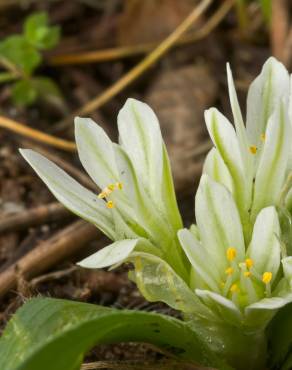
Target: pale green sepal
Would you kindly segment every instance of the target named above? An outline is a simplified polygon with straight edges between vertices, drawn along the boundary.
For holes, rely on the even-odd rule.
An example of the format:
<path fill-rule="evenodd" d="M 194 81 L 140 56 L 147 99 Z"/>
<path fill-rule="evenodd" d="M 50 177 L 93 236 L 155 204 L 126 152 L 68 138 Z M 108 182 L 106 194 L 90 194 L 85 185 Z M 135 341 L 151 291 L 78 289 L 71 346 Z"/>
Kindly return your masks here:
<path fill-rule="evenodd" d="M 269 119 L 266 134 L 266 140 L 264 145 L 262 151 L 256 174 L 254 189 L 254 197 L 252 213 L 252 219 L 254 220 L 259 210 L 270 205 L 276 204 L 279 200 L 282 188 L 285 180 L 285 176 L 287 172 L 288 160 L 291 148 L 291 144 L 290 140 L 291 134 L 291 127 L 288 119 L 287 110 L 283 101 L 279 101 L 279 103 L 271 117 Z"/>
<path fill-rule="evenodd" d="M 272 318 L 277 312 L 281 308 L 288 304 L 288 303 L 292 302 L 292 293 L 290 292 L 277 297 L 265 298 L 257 302 L 250 305 L 245 308 L 246 324 L 254 328 L 258 327 L 262 328 L 266 327 Z"/>
<path fill-rule="evenodd" d="M 136 172 L 144 185 L 150 192 L 154 199 L 160 197 L 162 175 L 163 157 L 163 143 L 158 120 L 152 109 L 146 104 L 134 99 L 128 99 L 118 115 L 118 124 L 120 144 L 125 150 L 129 156 L 134 166 Z"/>
<path fill-rule="evenodd" d="M 214 313 L 201 303 L 201 302 L 185 283 L 164 260 L 146 253 L 133 252 L 129 260 L 134 264 L 135 270 L 135 281 L 140 291 L 147 300 L 151 302 L 161 301 L 175 309 L 190 314 L 195 314 L 201 317 L 210 320 L 218 320 Z"/>
<path fill-rule="evenodd" d="M 114 265 L 119 264 L 126 260 L 129 256 L 134 250 L 140 240 L 141 239 L 127 239 L 119 241 L 113 243 L 84 259 L 78 263 L 78 265 L 85 268 L 94 269 L 102 268 L 107 267 Z"/>
<path fill-rule="evenodd" d="M 232 196 L 225 186 L 213 181 L 208 175 L 204 174 L 201 179 L 196 196 L 195 203 L 195 211 L 197 223 L 200 233 L 202 243 L 208 250 L 210 258 L 223 274 L 228 265 L 228 261 L 226 257 L 226 250 L 230 247 L 236 248 L 237 252 L 237 262 L 244 260 L 245 250 L 242 228 L 238 211 Z"/>
<path fill-rule="evenodd" d="M 198 296 L 203 300 L 206 305 L 220 316 L 223 321 L 236 326 L 240 326 L 243 319 L 243 315 L 237 306 L 230 300 L 224 297 L 220 294 L 207 290 L 196 289 L 195 291 Z"/>
<path fill-rule="evenodd" d="M 183 229 L 178 231 L 178 237 L 182 247 L 189 260 L 195 271 L 194 280 L 194 284 L 196 288 L 196 274 L 199 278 L 199 285 L 201 285 L 201 280 L 203 280 L 206 285 L 208 289 L 219 292 L 219 286 L 218 282 L 222 280 L 216 266 L 213 262 L 208 253 L 189 230 Z"/>
<path fill-rule="evenodd" d="M 81 163 L 94 182 L 102 189 L 111 184 L 119 181 L 119 176 L 114 153 L 113 144 L 103 129 L 90 118 L 83 118 L 77 117 L 75 120 L 75 136 L 78 153 Z"/>
<path fill-rule="evenodd" d="M 205 173 L 210 176 L 213 180 L 218 182 L 226 186 L 230 192 L 233 192 L 233 185 L 232 178 L 227 167 L 224 162 L 217 149 L 216 148 L 212 148 L 209 152 L 205 160 L 203 168 L 203 173 Z"/>
<path fill-rule="evenodd" d="M 254 262 L 257 273 L 262 274 L 265 272 L 272 272 L 273 276 L 272 282 L 275 279 L 280 265 L 281 248 L 279 239 L 280 233 L 280 228 L 278 216 L 275 208 L 271 206 L 263 209 L 257 216 L 254 227 L 251 242 L 248 249 L 247 254 Z"/>
<path fill-rule="evenodd" d="M 222 115 L 215 107 L 205 111 L 205 119 L 210 136 L 228 169 L 233 181 L 234 197 L 238 206 L 243 222 L 251 201 L 251 188 L 249 178 L 246 173 L 243 159 L 241 154 L 237 137 L 234 128 L 224 115 Z"/>
<path fill-rule="evenodd" d="M 96 226 L 110 238 L 115 240 L 115 232 L 111 215 L 110 210 L 106 208 L 106 204 L 103 200 L 98 199 L 97 195 L 88 190 L 63 171 L 63 170 L 40 154 L 28 149 L 21 149 L 20 152 L 25 159 L 32 167 L 54 195 L 64 206 L 80 217 L 92 223 Z"/>
<path fill-rule="evenodd" d="M 261 135 L 265 133 L 268 120 L 271 115 L 279 103 L 281 97 L 288 97 L 289 91 L 289 76 L 287 71 L 283 64 L 278 61 L 273 57 L 270 57 L 265 63 L 259 76 L 251 84 L 248 92 L 247 103 L 247 133 L 250 145 L 254 145 L 260 148 L 261 142 Z"/>

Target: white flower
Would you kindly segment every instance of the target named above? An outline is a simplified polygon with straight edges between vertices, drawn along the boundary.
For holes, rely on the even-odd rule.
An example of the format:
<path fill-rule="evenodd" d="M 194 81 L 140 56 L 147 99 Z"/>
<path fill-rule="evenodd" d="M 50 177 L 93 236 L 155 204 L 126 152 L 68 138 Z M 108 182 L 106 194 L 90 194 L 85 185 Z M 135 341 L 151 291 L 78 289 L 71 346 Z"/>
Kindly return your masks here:
<path fill-rule="evenodd" d="M 245 240 L 250 241 L 252 226 L 256 218 L 262 208 L 272 205 L 280 205 L 281 194 L 291 166 L 289 159 L 292 154 L 291 141 L 291 93 L 289 85 L 289 74 L 283 65 L 271 56 L 264 65 L 261 73 L 253 82 L 248 90 L 246 127 L 245 127 L 238 101 L 230 68 L 227 65 L 227 70 L 229 94 L 235 128 L 215 107 L 206 111 L 205 116 L 207 127 L 215 147 L 209 153 L 204 166 L 204 172 L 210 175 L 215 180 L 225 185 L 232 192 L 237 204 L 244 229 Z"/>
<path fill-rule="evenodd" d="M 114 243 L 84 260 L 80 262 L 81 266 L 92 268 L 99 268 L 123 262 L 135 250 L 143 251 L 162 258 L 170 264 L 180 276 L 186 278 L 188 265 L 177 238 L 177 232 L 182 226 L 181 216 L 178 210 L 167 153 L 162 139 L 158 121 L 154 113 L 146 104 L 129 98 L 118 116 L 119 139 L 120 145 L 113 143 L 101 127 L 90 119 L 84 118 L 75 118 L 75 136 L 79 157 L 88 174 L 102 191 L 95 194 L 82 186 L 53 163 L 41 155 L 31 150 L 20 150 L 22 154 L 38 174 L 58 200 L 66 207 L 79 216 L 92 223 L 108 236 Z"/>

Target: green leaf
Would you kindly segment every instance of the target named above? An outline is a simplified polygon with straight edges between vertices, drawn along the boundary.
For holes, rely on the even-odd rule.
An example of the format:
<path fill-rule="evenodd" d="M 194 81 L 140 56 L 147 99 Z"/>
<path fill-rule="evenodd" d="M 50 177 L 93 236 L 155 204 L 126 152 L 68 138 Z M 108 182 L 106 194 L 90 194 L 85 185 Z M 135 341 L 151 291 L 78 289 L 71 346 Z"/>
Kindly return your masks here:
<path fill-rule="evenodd" d="M 183 359 L 197 362 L 207 366 L 214 366 L 224 369 L 229 368 L 220 361 L 215 356 L 203 342 L 201 338 L 185 323 L 174 318 L 154 313 L 111 309 L 88 304 L 47 298 L 46 299 L 38 298 L 28 302 L 20 309 L 8 324 L 0 341 L 0 368 L 4 370 L 61 370 L 75 370 L 80 367 L 84 355 L 92 347 L 97 344 L 132 341 L 152 343 L 173 353 Z"/>
<path fill-rule="evenodd" d="M 17 105 L 22 106 L 26 106 L 31 104 L 34 103 L 38 96 L 38 92 L 35 87 L 32 81 L 30 80 L 20 80 L 13 84 L 11 94 L 12 92 L 12 96 L 13 102 Z"/>
<path fill-rule="evenodd" d="M 286 370 L 291 369 L 292 363 L 292 350 L 291 352 L 292 344 L 292 303 L 280 310 L 277 314 L 273 319 L 268 327 L 267 332 L 269 343 L 269 353 L 270 357 L 269 362 L 273 367 L 277 365 L 277 368 L 286 369 Z"/>
<path fill-rule="evenodd" d="M 23 36 L 19 35 L 15 35 L 8 37 L 0 43 L 0 57 L 6 59 L 26 74 L 30 75 L 41 62 L 41 55 Z"/>
<path fill-rule="evenodd" d="M 50 27 L 48 24 L 48 16 L 46 12 L 38 12 L 28 17 L 25 22 L 24 27 L 24 34 L 27 41 L 36 47 L 40 49 L 48 49 L 52 48 L 58 44 L 60 36 L 60 29 L 58 26 Z"/>
<path fill-rule="evenodd" d="M 63 108 L 64 106 L 64 101 L 63 96 L 57 84 L 50 78 L 46 77 L 39 76 L 37 77 L 33 77 L 32 82 L 34 87 L 38 93 L 39 98 L 41 98 L 44 102 L 49 103 L 57 107 Z"/>

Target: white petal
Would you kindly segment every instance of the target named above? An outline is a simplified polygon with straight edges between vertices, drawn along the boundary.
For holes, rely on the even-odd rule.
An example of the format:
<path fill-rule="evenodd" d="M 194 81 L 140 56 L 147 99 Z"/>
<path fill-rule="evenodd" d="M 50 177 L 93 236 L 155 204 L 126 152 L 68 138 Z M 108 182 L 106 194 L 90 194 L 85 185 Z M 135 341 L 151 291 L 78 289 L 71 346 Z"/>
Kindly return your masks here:
<path fill-rule="evenodd" d="M 238 261 L 243 260 L 245 253 L 245 248 L 241 223 L 237 208 L 232 196 L 228 190 L 222 185 L 214 181 L 204 174 L 201 179 L 199 187 L 196 195 L 195 204 L 195 209 L 197 224 L 199 228 L 202 243 L 208 250 L 210 257 L 218 267 L 219 270 L 223 272 L 227 266 L 226 250 L 230 247 L 236 248 Z"/>
<path fill-rule="evenodd" d="M 265 133 L 267 123 L 270 116 L 278 104 L 281 97 L 288 97 L 289 93 L 289 76 L 287 71 L 283 64 L 277 61 L 275 58 L 271 57 L 265 63 L 260 74 L 253 82 L 250 86 L 247 99 L 247 133 L 250 145 L 260 146 L 260 135 Z"/>
<path fill-rule="evenodd" d="M 249 178 L 246 173 L 244 163 L 241 154 L 237 137 L 233 127 L 229 121 L 215 108 L 205 111 L 205 118 L 208 130 L 212 140 L 228 169 L 230 174 L 232 177 L 234 185 L 234 195 L 241 214 L 242 215 L 247 212 L 251 199 L 251 183 L 249 182 Z"/>
<path fill-rule="evenodd" d="M 119 177 L 114 155 L 113 144 L 103 129 L 92 120 L 88 118 L 83 118 L 77 117 L 75 120 L 75 135 L 78 152 L 81 163 L 95 183 L 102 189 L 112 183 L 119 181 Z"/>
<path fill-rule="evenodd" d="M 160 191 L 162 175 L 163 153 L 163 142 L 157 117 L 148 105 L 134 99 L 128 99 L 123 107 L 120 111 L 118 117 L 118 125 L 121 145 L 125 150 L 129 156 L 134 166 L 137 175 L 141 178 L 144 185 L 149 190 L 153 197 L 160 196 Z"/>
<path fill-rule="evenodd" d="M 260 275 L 267 271 L 273 273 L 273 282 L 276 277 L 280 264 L 280 255 L 281 251 L 279 239 L 278 238 L 280 234 L 280 227 L 277 213 L 275 207 L 267 207 L 260 212 L 256 219 L 252 236 L 252 239 L 249 247 L 247 253 L 250 258 L 254 260 L 254 265 L 256 270 Z"/>
<path fill-rule="evenodd" d="M 239 326 L 241 323 L 243 317 L 240 311 L 236 305 L 230 300 L 226 298 L 219 294 L 206 290 L 196 289 L 195 291 L 198 296 L 203 299 L 204 303 L 208 306 L 215 311 L 219 311 L 222 320 L 234 325 Z"/>
<path fill-rule="evenodd" d="M 113 240 L 115 237 L 110 210 L 107 209 L 105 202 L 97 198 L 97 196 L 82 186 L 52 162 L 47 159 L 43 156 L 29 149 L 23 149 L 19 151 L 22 155 L 45 183 L 57 199 L 67 208 L 80 217 L 94 224 L 108 236 Z"/>
<path fill-rule="evenodd" d="M 79 266 L 92 269 L 102 268 L 107 267 L 121 263 L 128 258 L 131 253 L 133 252 L 139 241 L 139 239 L 128 239 L 115 242 L 84 259 L 78 263 Z"/>
<path fill-rule="evenodd" d="M 231 105 L 233 116 L 235 126 L 240 147 L 242 159 L 243 159 L 247 171 L 250 171 L 251 161 L 250 154 L 248 150 L 249 145 L 248 144 L 247 136 L 242 115 L 237 96 L 235 88 L 231 69 L 229 63 L 227 63 L 227 75 L 228 85 L 229 97 Z"/>
<path fill-rule="evenodd" d="M 136 175 L 131 161 L 123 148 L 117 145 L 115 147 L 115 154 L 123 185 L 123 190 L 126 194 L 126 198 L 130 200 L 134 218 L 147 232 L 150 237 L 160 244 L 165 239 L 173 238 L 175 234 L 171 236 L 171 231 L 168 225 L 161 217 L 155 206 L 141 185 L 139 180 Z M 119 207 L 123 213 L 123 208 Z"/>
<path fill-rule="evenodd" d="M 201 245 L 190 231 L 186 229 L 183 229 L 178 232 L 178 237 L 182 247 L 184 251 L 192 265 L 195 271 L 195 276 L 198 275 L 204 282 L 210 290 L 219 291 L 219 287 L 218 283 L 221 278 L 216 266 L 210 258 L 208 254 L 208 251 L 204 249 L 203 245 Z"/>
<path fill-rule="evenodd" d="M 270 321 L 279 309 L 283 307 L 292 301 L 292 293 L 288 292 L 281 297 L 277 297 L 265 298 L 245 308 L 245 312 L 246 324 L 253 327 L 253 328 L 257 327 L 262 329 L 266 327 Z"/>
<path fill-rule="evenodd" d="M 284 105 L 285 103 L 281 101 L 270 118 L 268 124 L 266 134 L 266 141 L 263 147 L 262 153 L 258 167 L 255 180 L 254 199 L 252 213 L 252 218 L 254 219 L 258 211 L 263 208 L 270 205 L 276 204 L 279 199 L 282 187 L 284 182 L 288 164 L 288 160 L 291 146 L 291 128 L 288 119 L 287 110 Z"/>
<path fill-rule="evenodd" d="M 205 173 L 209 175 L 213 180 L 222 184 L 226 186 L 231 193 L 233 189 L 233 184 L 231 176 L 228 169 L 218 151 L 216 148 L 212 148 L 209 152 L 205 160 L 205 162 L 203 168 L 203 173 Z"/>

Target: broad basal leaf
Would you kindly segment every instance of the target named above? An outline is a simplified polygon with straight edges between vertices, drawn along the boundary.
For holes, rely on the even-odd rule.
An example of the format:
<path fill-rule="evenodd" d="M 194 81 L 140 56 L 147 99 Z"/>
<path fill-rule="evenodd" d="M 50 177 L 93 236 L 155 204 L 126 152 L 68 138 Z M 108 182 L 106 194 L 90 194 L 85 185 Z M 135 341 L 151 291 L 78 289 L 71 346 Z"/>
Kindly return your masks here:
<path fill-rule="evenodd" d="M 8 324 L 0 342 L 0 368 L 4 370 L 75 370 L 80 368 L 85 353 L 96 344 L 131 341 L 152 343 L 173 353 L 183 359 L 195 361 L 208 366 L 214 366 L 224 369 L 228 369 L 210 351 L 194 331 L 190 329 L 186 323 L 170 317 L 154 313 L 135 311 L 110 309 L 89 304 L 53 299 L 40 299 L 32 299 L 21 308 Z"/>

